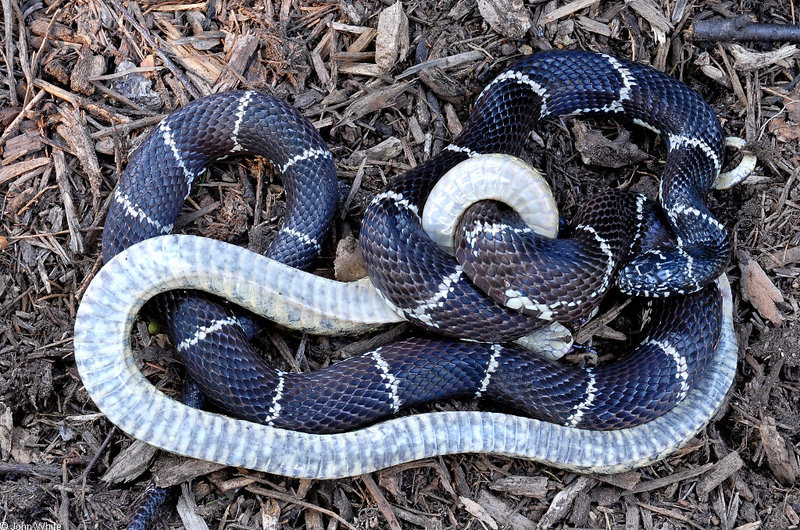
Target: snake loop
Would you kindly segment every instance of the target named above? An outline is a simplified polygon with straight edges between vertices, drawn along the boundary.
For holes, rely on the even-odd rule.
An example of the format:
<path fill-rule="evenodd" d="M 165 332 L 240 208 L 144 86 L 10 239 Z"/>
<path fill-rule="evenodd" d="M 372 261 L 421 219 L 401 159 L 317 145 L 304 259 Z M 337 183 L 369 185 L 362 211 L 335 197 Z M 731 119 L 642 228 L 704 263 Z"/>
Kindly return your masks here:
<path fill-rule="evenodd" d="M 709 215 L 702 199 L 721 167 L 721 131 L 712 112 L 696 93 L 660 72 L 603 55 L 580 52 L 552 52 L 534 55 L 499 75 L 482 93 L 461 135 L 443 153 L 415 168 L 374 198 L 362 222 L 361 245 L 373 284 L 343 285 L 299 271 L 317 254 L 333 214 L 336 184 L 331 156 L 313 127 L 288 105 L 256 92 L 230 92 L 195 101 L 165 119 L 133 157 L 115 193 L 104 233 L 104 257 L 108 262 L 87 289 L 76 318 L 75 358 L 85 385 L 98 407 L 126 432 L 163 448 L 186 455 L 293 476 L 332 477 L 357 474 L 429 455 L 478 451 L 511 454 L 581 470 L 615 471 L 647 463 L 682 444 L 709 420 L 730 385 L 736 356 L 728 289 L 723 278 L 713 282 L 725 265 L 730 247 L 723 227 Z M 532 125 L 549 116 L 592 113 L 618 115 L 659 130 L 669 147 L 660 197 L 675 246 L 652 248 L 623 266 L 629 247 L 651 247 L 624 226 L 644 222 L 652 208 L 636 195 L 599 196 L 573 226 L 574 237 L 560 259 L 579 251 L 586 261 L 559 269 L 581 278 L 567 289 L 591 301 L 572 305 L 551 299 L 546 282 L 502 288 L 497 302 L 481 294 L 467 278 L 468 267 L 440 250 L 421 229 L 420 212 L 439 175 L 481 152 L 518 154 Z M 255 153 L 267 157 L 282 177 L 287 191 L 287 216 L 266 258 L 199 237 L 167 236 L 195 177 L 214 158 L 230 153 Z M 653 320 L 630 355 L 611 364 L 583 370 L 540 359 L 506 343 L 557 317 L 558 310 L 579 319 L 611 285 L 613 273 L 618 270 L 621 289 L 655 296 L 688 292 L 653 302 Z M 270 368 L 249 345 L 238 318 L 223 305 L 184 290 L 196 289 L 215 294 L 293 328 L 319 333 L 347 334 L 399 319 L 392 308 L 426 328 L 485 342 L 479 343 L 424 338 L 401 341 L 316 372 L 295 375 Z M 161 394 L 136 369 L 129 342 L 132 320 L 147 299 L 157 295 L 155 309 L 168 317 L 167 330 L 188 368 L 215 405 L 235 413 L 240 419 L 188 408 Z M 456 252 L 477 258 L 503 236 L 527 231 L 493 204 L 478 204 L 462 222 Z M 491 397 L 541 419 L 483 412 L 412 415 L 360 428 L 400 409 L 444 396 Z M 582 284 L 590 261 L 598 275 Z M 561 446 L 537 445 L 547 439 L 561 441 Z M 608 216 L 619 206 L 622 217 Z"/>

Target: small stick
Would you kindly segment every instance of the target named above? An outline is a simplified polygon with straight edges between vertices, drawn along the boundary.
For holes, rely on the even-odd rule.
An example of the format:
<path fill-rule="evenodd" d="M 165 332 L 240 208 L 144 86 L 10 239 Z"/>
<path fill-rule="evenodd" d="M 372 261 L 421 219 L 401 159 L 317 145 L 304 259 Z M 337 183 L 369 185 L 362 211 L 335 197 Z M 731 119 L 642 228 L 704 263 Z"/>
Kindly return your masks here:
<path fill-rule="evenodd" d="M 16 90 L 16 85 L 14 77 L 13 60 L 14 55 L 13 30 L 13 16 L 11 4 L 9 0 L 2 0 L 4 15 L 5 33 L 6 37 L 5 42 L 5 47 L 7 74 L 6 80 L 9 88 L 9 95 L 11 102 L 11 106 L 15 107 L 19 106 Z"/>
<path fill-rule="evenodd" d="M 715 18 L 696 21 L 693 30 L 693 39 L 700 41 L 726 41 L 730 42 L 741 41 L 779 41 L 800 42 L 800 25 L 768 24 L 753 22 L 747 14 L 733 18 Z"/>

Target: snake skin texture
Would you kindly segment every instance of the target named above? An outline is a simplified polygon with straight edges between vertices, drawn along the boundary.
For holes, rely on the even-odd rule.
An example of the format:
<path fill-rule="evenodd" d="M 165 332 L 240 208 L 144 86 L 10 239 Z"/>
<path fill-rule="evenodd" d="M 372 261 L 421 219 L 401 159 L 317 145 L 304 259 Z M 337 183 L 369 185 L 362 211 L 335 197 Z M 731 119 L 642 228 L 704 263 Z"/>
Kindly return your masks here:
<path fill-rule="evenodd" d="M 479 201 L 466 210 L 456 228 L 456 258 L 466 276 L 482 291 L 499 304 L 537 318 L 580 325 L 592 314 L 614 283 L 621 260 L 640 254 L 646 241 L 643 227 L 657 221 L 655 205 L 644 196 L 620 190 L 607 190 L 591 198 L 581 209 L 573 223 L 570 232 L 556 239 L 540 236 L 530 228 L 512 211 L 495 201 Z M 547 293 L 547 300 L 541 300 L 541 293 Z"/>
<path fill-rule="evenodd" d="M 304 329 L 317 333 L 348 332 L 353 315 L 347 317 L 349 323 L 343 328 L 336 322 L 356 305 L 381 301 L 375 291 L 355 305 L 351 296 L 341 296 L 333 282 L 280 264 L 234 245 L 191 235 L 167 235 L 146 240 L 123 251 L 102 268 L 88 286 L 76 315 L 74 343 L 76 365 L 88 393 L 101 412 L 124 432 L 157 447 L 185 456 L 287 476 L 326 479 L 359 475 L 406 462 L 453 453 L 492 453 L 524 458 L 575 471 L 610 473 L 633 469 L 661 459 L 689 441 L 713 417 L 725 399 L 735 376 L 738 353 L 733 325 L 731 289 L 724 274 L 717 283 L 722 302 L 722 332 L 707 369 L 700 371 L 686 398 L 664 414 L 638 426 L 614 430 L 592 430 L 566 426 L 512 414 L 482 411 L 457 411 L 410 414 L 339 434 L 312 434 L 278 428 L 190 407 L 162 393 L 142 375 L 130 339 L 135 320 L 145 300 L 171 289 L 195 289 L 225 297 L 244 308 L 290 325 L 299 322 Z M 300 307 L 283 313 L 278 310 L 304 292 L 314 292 L 328 300 L 339 300 L 327 318 L 314 311 L 308 316 Z M 341 284 L 344 291 L 361 290 L 362 284 Z M 389 312 L 380 317 L 393 321 Z"/>
<path fill-rule="evenodd" d="M 218 344 L 213 350 L 219 354 L 189 357 L 186 369 L 191 373 L 202 373 L 217 384 L 203 391 L 210 400 L 235 410 L 237 417 L 285 429 L 319 434 L 342 432 L 363 426 L 405 409 L 433 401 L 454 398 L 481 398 L 504 404 L 523 414 L 561 424 L 596 429 L 618 429 L 648 422 L 668 410 L 685 397 L 714 353 L 720 334 L 719 294 L 715 284 L 695 294 L 673 297 L 655 302 L 650 327 L 633 350 L 618 361 L 595 368 L 583 368 L 545 359 L 517 346 L 422 338 L 403 340 L 311 372 L 293 373 L 278 371 L 262 359 L 254 366 L 251 360 L 242 360 L 235 344 Z M 192 321 L 204 321 L 207 317 L 202 304 L 193 304 Z M 179 331 L 169 328 L 170 336 Z"/>
<path fill-rule="evenodd" d="M 653 249 L 627 263 L 619 274 L 618 285 L 626 293 L 655 296 L 696 291 L 719 275 L 729 261 L 730 247 L 725 228 L 712 217 L 704 203 L 705 194 L 719 173 L 723 155 L 723 138 L 717 117 L 698 94 L 676 80 L 651 68 L 604 55 L 579 51 L 556 51 L 533 54 L 502 73 L 483 90 L 460 135 L 439 155 L 409 171 L 375 198 L 364 216 L 360 242 L 371 281 L 408 320 L 437 333 L 483 341 L 512 340 L 526 333 L 532 324 L 531 319 L 490 301 L 466 279 L 460 264 L 438 248 L 420 228 L 419 213 L 436 178 L 465 158 L 482 153 L 519 154 L 530 130 L 543 118 L 567 115 L 615 115 L 659 131 L 667 142 L 667 156 L 660 188 L 660 202 L 677 237 L 677 247 Z M 540 296 L 542 306 L 561 302 L 544 292 Z M 416 257 L 412 263 L 406 261 L 408 255 Z"/>
<path fill-rule="evenodd" d="M 180 292 L 164 294 L 152 305 L 167 319 L 166 328 L 186 364 L 187 370 L 214 404 L 242 418 L 270 426 L 312 433 L 342 432 L 374 422 L 405 407 L 453 396 L 487 397 L 539 418 L 592 429 L 623 429 L 654 420 L 686 397 L 716 351 L 722 334 L 718 287 L 710 284 L 724 267 L 730 249 L 725 232 L 704 207 L 703 196 L 720 169 L 722 152 L 720 127 L 709 107 L 686 86 L 655 70 L 607 56 L 582 52 L 554 52 L 535 55 L 501 74 L 484 90 L 461 135 L 442 154 L 410 171 L 375 198 L 364 218 L 360 241 L 371 279 L 397 311 L 426 329 L 489 343 L 479 344 L 427 339 L 403 341 L 311 374 L 288 374 L 269 367 L 249 345 L 235 315 L 215 301 Z M 674 294 L 653 303 L 655 319 L 631 355 L 607 366 L 584 369 L 554 366 L 513 347 L 496 344 L 521 337 L 555 317 L 549 290 L 511 296 L 518 301 L 501 305 L 482 294 L 466 279 L 465 268 L 435 246 L 421 229 L 419 211 L 436 179 L 457 163 L 481 151 L 518 154 L 532 125 L 550 116 L 593 113 L 617 115 L 659 130 L 667 140 L 668 152 L 660 199 L 678 245 L 670 249 L 654 248 L 622 267 L 619 282 L 624 290 L 653 295 Z M 103 253 L 107 260 L 132 244 L 170 231 L 194 179 L 212 159 L 232 153 L 264 155 L 282 176 L 287 192 L 287 216 L 267 255 L 296 268 L 307 266 L 318 251 L 336 204 L 336 181 L 330 154 L 312 126 L 286 104 L 255 92 L 230 92 L 195 101 L 167 118 L 144 143 L 120 180 L 106 225 Z M 635 247 L 639 231 L 623 230 L 632 222 L 641 222 L 644 208 L 636 196 L 621 194 L 615 204 L 631 206 L 629 217 L 601 226 L 610 208 L 590 207 L 573 229 L 585 236 L 581 246 L 597 264 L 594 283 L 577 283 L 578 294 L 596 301 L 607 290 L 620 263 L 616 252 Z M 533 314 L 520 314 L 508 307 L 541 298 Z"/>

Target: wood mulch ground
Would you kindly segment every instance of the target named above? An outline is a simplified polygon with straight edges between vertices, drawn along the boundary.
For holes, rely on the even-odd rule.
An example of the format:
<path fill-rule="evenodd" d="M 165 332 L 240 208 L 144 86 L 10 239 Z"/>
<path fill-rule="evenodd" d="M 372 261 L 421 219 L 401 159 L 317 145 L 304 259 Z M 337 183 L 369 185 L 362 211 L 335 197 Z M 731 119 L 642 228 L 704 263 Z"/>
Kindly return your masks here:
<path fill-rule="evenodd" d="M 796 528 L 799 526 L 798 447 L 800 443 L 800 74 L 796 47 L 782 42 L 698 43 L 691 39 L 695 21 L 711 17 L 749 16 L 764 23 L 796 23 L 793 2 L 732 2 L 704 3 L 633 0 L 415 0 L 393 5 L 391 1 L 209 0 L 188 5 L 180 2 L 85 0 L 80 2 L 0 0 L 0 528 L 116 528 L 125 525 L 149 483 L 181 483 L 152 528 Z M 301 481 L 231 468 L 222 468 L 157 453 L 123 435 L 98 412 L 84 390 L 72 359 L 72 320 L 87 283 L 99 267 L 99 236 L 118 173 L 147 131 L 167 113 L 200 95 L 232 88 L 252 88 L 277 95 L 299 108 L 322 133 L 336 157 L 344 200 L 333 236 L 318 269 L 331 269 L 336 239 L 356 235 L 368 199 L 388 180 L 436 153 L 457 134 L 480 90 L 502 67 L 541 48 L 582 48 L 610 53 L 654 65 L 696 88 L 715 108 L 726 134 L 744 137 L 760 159 L 755 173 L 736 189 L 711 193 L 711 208 L 731 231 L 736 250 L 729 270 L 735 292 L 735 319 L 740 342 L 740 368 L 726 407 L 711 425 L 681 450 L 654 466 L 616 476 L 582 476 L 524 461 L 486 455 L 461 455 L 414 463 L 345 481 Z M 649 155 L 630 160 L 617 138 L 626 131 L 603 120 L 547 124 L 526 155 L 548 174 L 559 200 L 568 214 L 586 195 L 614 183 L 632 182 L 651 191 L 663 165 L 663 142 L 648 131 L 631 131 L 631 140 Z M 184 230 L 262 248 L 281 216 L 285 197 L 264 161 L 239 160 L 217 164 L 187 203 L 181 223 Z M 267 330 L 257 337 L 265 351 L 285 353 L 304 369 L 314 369 L 345 343 L 333 341 L 324 348 L 314 339 Z M 180 386 L 181 370 L 161 335 L 150 337 L 143 321 L 134 339 L 140 344 L 145 372 L 169 392 Z M 581 163 L 596 150 L 598 130 L 612 159 L 631 162 L 615 170 L 600 158 Z"/>

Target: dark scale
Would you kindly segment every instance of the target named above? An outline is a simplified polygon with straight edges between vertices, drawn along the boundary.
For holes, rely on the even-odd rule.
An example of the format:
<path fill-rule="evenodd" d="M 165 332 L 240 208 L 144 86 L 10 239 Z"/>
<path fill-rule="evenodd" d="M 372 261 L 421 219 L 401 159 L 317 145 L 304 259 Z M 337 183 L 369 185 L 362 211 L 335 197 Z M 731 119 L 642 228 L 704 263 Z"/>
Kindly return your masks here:
<path fill-rule="evenodd" d="M 188 293 L 168 293 L 154 302 L 190 373 L 213 404 L 239 417 L 301 431 L 336 432 L 377 421 L 403 407 L 455 396 L 477 396 L 497 400 L 523 413 L 580 427 L 606 429 L 640 424 L 669 410 L 685 393 L 713 353 L 720 335 L 719 293 L 710 283 L 724 267 L 730 250 L 725 230 L 710 217 L 702 199 L 718 173 L 723 150 L 719 124 L 708 106 L 688 87 L 650 68 L 596 54 L 560 51 L 533 55 L 508 70 L 484 92 L 458 138 L 438 156 L 414 168 L 380 193 L 365 214 L 360 241 L 371 279 L 392 302 L 424 328 L 447 335 L 495 342 L 519 338 L 543 323 L 536 315 L 517 313 L 483 295 L 451 257 L 440 251 L 422 231 L 417 213 L 438 177 L 472 153 L 499 152 L 518 155 L 531 128 L 544 118 L 567 114 L 607 114 L 643 121 L 660 130 L 670 143 L 660 201 L 682 246 L 678 249 L 655 249 L 625 265 L 615 251 L 650 239 L 617 232 L 629 221 L 585 214 L 580 221 L 595 231 L 574 229 L 574 243 L 584 248 L 599 234 L 614 250 L 613 270 L 621 269 L 623 287 L 649 293 L 697 291 L 653 302 L 653 323 L 631 355 L 605 366 L 587 370 L 542 360 L 516 347 L 437 339 L 408 339 L 313 373 L 286 374 L 269 367 L 251 347 L 244 332 L 226 308 Z M 122 176 L 106 224 L 102 249 L 105 260 L 138 241 L 158 235 L 173 225 L 192 181 L 211 160 L 230 152 L 265 156 L 280 170 L 287 193 L 287 217 L 268 254 L 299 268 L 309 265 L 335 214 L 337 185 L 332 158 L 314 128 L 294 109 L 271 97 L 258 93 L 230 92 L 198 100 L 173 114 L 147 138 Z M 609 283 L 607 255 L 582 256 L 583 260 L 600 276 L 575 279 L 576 297 Z M 615 207 L 605 195 L 589 210 Z"/>

